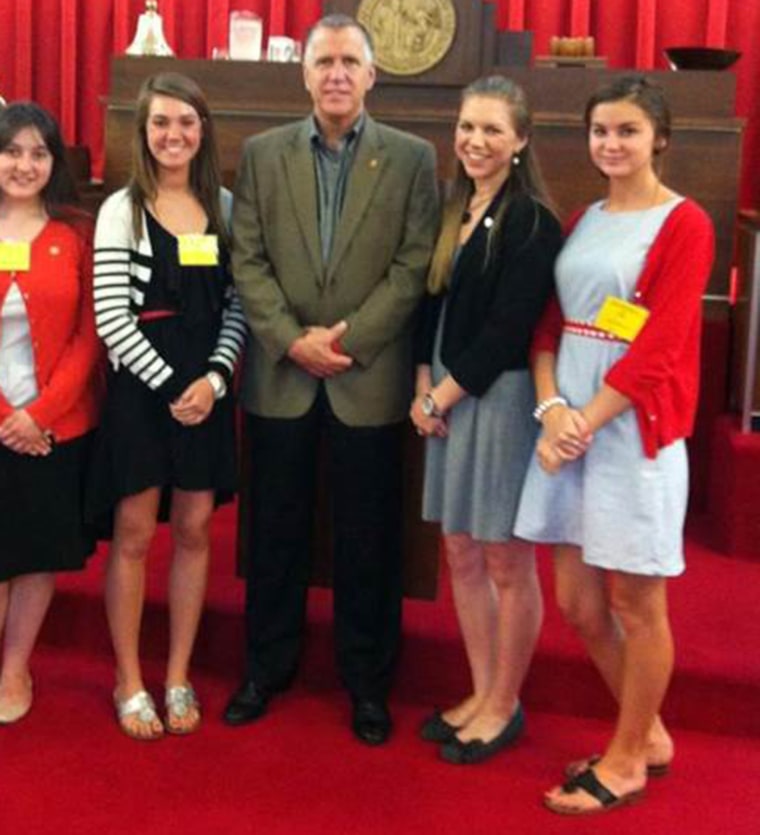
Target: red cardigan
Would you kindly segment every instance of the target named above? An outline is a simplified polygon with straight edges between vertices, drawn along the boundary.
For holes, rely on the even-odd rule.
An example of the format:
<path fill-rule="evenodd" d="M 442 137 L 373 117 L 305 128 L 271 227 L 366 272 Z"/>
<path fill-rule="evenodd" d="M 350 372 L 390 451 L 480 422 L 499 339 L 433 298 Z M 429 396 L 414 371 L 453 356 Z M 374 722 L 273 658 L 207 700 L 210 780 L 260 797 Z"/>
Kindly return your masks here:
<path fill-rule="evenodd" d="M 649 319 L 626 353 L 606 373 L 605 382 L 631 400 L 636 413 L 644 451 L 647 457 L 654 458 L 660 448 L 691 434 L 697 406 L 699 385 L 699 358 L 701 334 L 701 299 L 711 271 L 714 255 L 714 233 L 711 220 L 696 202 L 686 199 L 669 214 L 649 251 L 632 300 L 650 310 Z M 531 351 L 557 353 L 564 320 L 556 296 L 548 306 L 538 326 Z M 584 211 L 571 218 L 567 231 L 570 235 Z"/>
<path fill-rule="evenodd" d="M 31 269 L 27 272 L 0 271 L 0 307 L 14 279 L 17 283 L 25 302 L 33 347 L 38 397 L 24 408 L 41 428 L 52 432 L 56 440 L 65 441 L 82 435 L 97 424 L 102 391 L 102 347 L 95 330 L 93 308 L 92 275 L 92 227 L 81 222 L 75 227 L 62 221 L 50 220 L 31 244 Z M 15 410 L 0 392 L 0 422 Z"/>

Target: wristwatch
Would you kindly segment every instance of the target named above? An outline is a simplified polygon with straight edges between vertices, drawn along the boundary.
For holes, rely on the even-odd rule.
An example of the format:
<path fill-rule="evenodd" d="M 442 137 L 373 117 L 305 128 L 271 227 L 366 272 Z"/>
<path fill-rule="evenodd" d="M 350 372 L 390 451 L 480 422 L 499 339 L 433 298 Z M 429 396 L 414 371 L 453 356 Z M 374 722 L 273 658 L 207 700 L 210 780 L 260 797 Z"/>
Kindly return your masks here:
<path fill-rule="evenodd" d="M 208 371 L 205 377 L 211 386 L 215 401 L 222 399 L 225 395 L 227 391 L 227 385 L 222 375 L 215 371 Z"/>
<path fill-rule="evenodd" d="M 437 417 L 435 418 L 443 417 L 443 412 L 440 411 L 433 397 L 431 391 L 423 395 L 421 403 L 421 410 L 426 417 Z"/>

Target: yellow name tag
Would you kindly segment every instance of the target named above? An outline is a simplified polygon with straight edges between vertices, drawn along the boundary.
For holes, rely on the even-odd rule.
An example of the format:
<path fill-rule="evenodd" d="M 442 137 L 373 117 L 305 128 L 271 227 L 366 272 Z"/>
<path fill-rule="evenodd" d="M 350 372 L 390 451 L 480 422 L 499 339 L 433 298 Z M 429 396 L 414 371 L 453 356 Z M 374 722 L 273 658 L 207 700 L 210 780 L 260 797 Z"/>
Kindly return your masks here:
<path fill-rule="evenodd" d="M 179 261 L 181 266 L 214 266 L 218 264 L 218 239 L 216 235 L 186 234 L 178 236 L 179 248 Z"/>
<path fill-rule="evenodd" d="M 595 326 L 625 341 L 632 342 L 640 332 L 649 317 L 649 311 L 645 308 L 616 297 L 608 296 L 601 308 L 595 322 Z"/>
<path fill-rule="evenodd" d="M 26 241 L 21 242 L 5 241 L 0 241 L 0 270 L 5 271 L 29 271 L 30 267 L 30 244 Z"/>

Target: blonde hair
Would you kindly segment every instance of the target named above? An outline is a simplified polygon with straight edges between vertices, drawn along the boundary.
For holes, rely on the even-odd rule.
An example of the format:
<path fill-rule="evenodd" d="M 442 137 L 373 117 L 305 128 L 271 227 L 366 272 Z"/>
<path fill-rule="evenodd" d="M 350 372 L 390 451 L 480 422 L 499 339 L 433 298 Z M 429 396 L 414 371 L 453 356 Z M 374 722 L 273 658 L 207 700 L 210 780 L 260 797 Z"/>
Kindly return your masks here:
<path fill-rule="evenodd" d="M 551 204 L 537 160 L 530 144 L 532 129 L 532 117 L 525 94 L 522 88 L 512 80 L 500 75 L 493 75 L 477 79 L 462 91 L 461 104 L 473 97 L 492 98 L 504 102 L 508 108 L 513 129 L 518 138 L 527 140 L 526 144 L 517 154 L 519 164 L 512 164 L 508 177 L 502 190 L 502 198 L 489 229 L 486 253 L 486 264 L 493 254 L 493 242 L 497 240 L 509 202 L 515 196 L 528 195 L 550 208 Z M 458 247 L 462 218 L 474 191 L 474 184 L 465 172 L 461 162 L 457 159 L 454 180 L 444 208 L 441 230 L 437 241 L 428 275 L 428 289 L 433 295 L 443 292 L 447 286 L 455 253 Z"/>

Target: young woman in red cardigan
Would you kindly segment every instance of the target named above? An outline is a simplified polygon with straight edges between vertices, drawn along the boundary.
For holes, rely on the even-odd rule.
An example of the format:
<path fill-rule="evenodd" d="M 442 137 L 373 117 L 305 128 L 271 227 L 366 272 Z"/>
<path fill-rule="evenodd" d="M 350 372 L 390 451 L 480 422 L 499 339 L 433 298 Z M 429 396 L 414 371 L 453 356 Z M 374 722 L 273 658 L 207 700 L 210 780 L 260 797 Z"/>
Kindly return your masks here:
<path fill-rule="evenodd" d="M 82 487 L 90 436 L 98 418 L 100 345 L 95 330 L 92 302 L 91 224 L 72 208 L 76 190 L 67 168 L 59 129 L 50 115 L 33 103 L 15 103 L 0 112 L 0 509 L 0 634 L 4 631 L 0 692 L 0 723 L 12 723 L 23 717 L 32 706 L 31 652 L 53 594 L 55 571 L 80 569 L 94 548 L 94 539 L 83 526 Z"/>
<path fill-rule="evenodd" d="M 534 413 L 543 428 L 523 492 L 515 532 L 526 539 L 554 544 L 558 604 L 584 641 L 590 655 L 620 705 L 615 730 L 605 752 L 568 765 L 566 783 L 547 792 L 544 803 L 556 813 L 581 814 L 603 811 L 641 798 L 648 776 L 666 773 L 673 756 L 673 742 L 658 715 L 673 667 L 673 643 L 667 615 L 666 578 L 684 571 L 682 532 L 687 500 L 688 472 L 684 438 L 691 433 L 697 403 L 702 294 L 712 266 L 714 241 L 711 222 L 698 205 L 661 183 L 657 163 L 670 138 L 670 116 L 662 91 L 640 75 L 620 78 L 590 98 L 585 113 L 591 161 L 608 181 L 608 195 L 576 217 L 556 266 L 557 302 L 546 311 L 534 345 L 534 372 L 539 403 Z"/>

